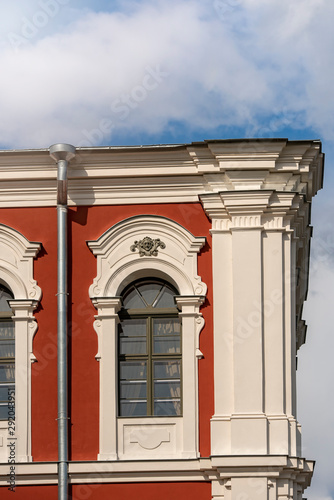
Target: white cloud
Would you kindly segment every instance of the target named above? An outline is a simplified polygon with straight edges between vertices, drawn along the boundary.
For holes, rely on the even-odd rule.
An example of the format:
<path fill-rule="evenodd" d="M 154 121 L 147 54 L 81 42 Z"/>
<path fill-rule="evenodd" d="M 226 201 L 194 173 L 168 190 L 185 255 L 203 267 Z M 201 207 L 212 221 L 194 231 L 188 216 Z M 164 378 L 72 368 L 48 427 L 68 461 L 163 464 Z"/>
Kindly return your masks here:
<path fill-rule="evenodd" d="M 0 64 L 3 69 L 0 83 L 2 124 L 0 128 L 3 143 L 17 147 L 45 146 L 51 141 L 65 140 L 76 143 L 82 140 L 82 130 L 98 129 L 101 119 L 108 118 L 117 124 L 118 130 L 140 130 L 150 133 L 162 133 L 168 121 L 178 120 L 194 128 L 198 127 L 209 131 L 220 125 L 235 126 L 247 126 L 250 132 L 260 133 L 264 117 L 276 113 L 280 118 L 270 125 L 268 135 L 284 124 L 291 126 L 305 126 L 305 114 L 309 125 L 314 122 L 305 110 L 305 100 L 315 93 L 316 79 L 311 79 L 314 61 L 308 60 L 304 49 L 309 49 L 308 36 L 315 39 L 319 36 L 311 28 L 325 0 L 309 0 L 304 11 L 305 2 L 297 1 L 293 5 L 276 1 L 268 3 L 231 0 L 217 0 L 203 3 L 184 0 L 180 2 L 172 1 L 125 3 L 126 12 L 97 13 L 86 11 L 82 14 L 71 6 L 59 6 L 59 12 L 33 37 L 3 48 L 0 54 Z M 154 68 L 158 65 L 169 76 L 134 107 L 125 119 L 120 121 L 110 108 L 114 99 L 120 99 L 142 83 L 147 67 Z M 26 18 L 33 20 L 41 4 L 32 1 L 36 10 L 27 12 Z M 103 143 L 113 142 L 106 133 Z M 16 32 L 22 37 L 22 25 Z M 225 1 L 229 10 L 221 9 Z M 244 31 L 240 22 L 246 19 Z M 329 116 L 328 105 L 323 112 Z M 298 15 L 298 7 L 302 9 L 302 15 Z M 54 2 L 67 0 L 48 0 Z"/>

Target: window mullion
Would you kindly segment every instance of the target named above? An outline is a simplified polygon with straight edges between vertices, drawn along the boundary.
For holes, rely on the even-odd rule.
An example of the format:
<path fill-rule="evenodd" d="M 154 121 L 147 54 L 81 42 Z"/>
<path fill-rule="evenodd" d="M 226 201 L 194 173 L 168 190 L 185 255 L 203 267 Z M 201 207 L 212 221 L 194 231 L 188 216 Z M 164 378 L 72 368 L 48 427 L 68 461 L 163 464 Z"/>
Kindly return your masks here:
<path fill-rule="evenodd" d="M 152 416 L 153 414 L 153 372 L 152 349 L 152 317 L 148 315 L 147 322 L 147 343 L 148 359 L 147 364 L 148 362 L 147 371 L 147 415 Z"/>

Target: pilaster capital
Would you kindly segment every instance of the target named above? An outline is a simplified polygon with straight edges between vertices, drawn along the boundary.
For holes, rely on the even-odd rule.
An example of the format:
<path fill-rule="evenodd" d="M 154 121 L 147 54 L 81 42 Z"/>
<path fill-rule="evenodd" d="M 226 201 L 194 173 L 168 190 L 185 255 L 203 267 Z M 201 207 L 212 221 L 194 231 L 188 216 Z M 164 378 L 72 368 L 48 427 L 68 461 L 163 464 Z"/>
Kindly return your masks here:
<path fill-rule="evenodd" d="M 14 315 L 12 318 L 14 321 L 22 318 L 26 320 L 28 318 L 33 318 L 33 311 L 37 308 L 39 301 L 35 300 L 25 299 L 13 299 L 8 301 L 10 307 L 14 313 Z"/>
<path fill-rule="evenodd" d="M 205 194 L 200 197 L 205 212 L 212 221 L 212 232 L 219 231 L 230 231 L 231 229 L 248 228 L 262 228 L 262 216 L 268 208 L 270 204 L 270 199 L 273 194 L 273 190 L 256 190 L 250 191 L 226 191 L 218 193 Z"/>
<path fill-rule="evenodd" d="M 200 199 L 206 214 L 212 221 L 212 233 L 219 232 L 230 232 L 231 230 L 246 229 L 258 229 L 293 232 L 299 237 L 308 235 L 307 227 L 309 220 L 309 204 L 303 195 L 292 192 L 279 192 L 271 190 L 256 190 L 252 191 L 225 191 L 217 193 L 209 193 L 201 195 Z"/>
<path fill-rule="evenodd" d="M 199 307 L 203 304 L 205 300 L 205 296 L 199 296 L 195 295 L 193 296 L 176 296 L 175 299 L 177 306 L 181 311 L 181 315 L 183 313 L 190 313 L 194 314 L 199 312 Z"/>
<path fill-rule="evenodd" d="M 96 297 L 92 298 L 92 302 L 95 307 L 98 311 L 98 315 L 97 316 L 99 319 L 109 317 L 115 317 L 120 309 L 122 305 L 122 301 L 121 297 Z"/>

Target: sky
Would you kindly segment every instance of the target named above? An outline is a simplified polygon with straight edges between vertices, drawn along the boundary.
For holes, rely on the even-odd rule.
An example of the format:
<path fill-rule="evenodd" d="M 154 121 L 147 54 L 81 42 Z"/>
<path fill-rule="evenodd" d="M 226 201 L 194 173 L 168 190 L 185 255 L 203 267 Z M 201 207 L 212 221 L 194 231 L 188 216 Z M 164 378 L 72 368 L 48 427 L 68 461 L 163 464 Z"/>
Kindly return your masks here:
<path fill-rule="evenodd" d="M 180 0 L 107 1 L 99 0 L 17 0 L 13 2 L 0 2 L 0 149 L 47 148 L 53 143 L 64 142 L 80 146 L 186 143 L 201 140 L 253 137 L 285 137 L 291 139 L 321 139 L 326 156 L 324 188 L 313 201 L 312 215 L 313 235 L 309 295 L 303 311 L 308 325 L 307 343 L 299 350 L 298 373 L 299 394 L 298 401 L 299 420 L 303 428 L 303 453 L 306 458 L 318 460 L 312 486 L 306 493 L 308 500 L 334 500 L 334 479 L 331 451 L 334 447 L 334 401 L 332 385 L 334 378 L 332 322 L 330 316 L 334 297 L 334 202 L 332 194 L 334 187 L 333 163 L 334 147 L 334 32 L 334 2 L 330 0 Z"/>

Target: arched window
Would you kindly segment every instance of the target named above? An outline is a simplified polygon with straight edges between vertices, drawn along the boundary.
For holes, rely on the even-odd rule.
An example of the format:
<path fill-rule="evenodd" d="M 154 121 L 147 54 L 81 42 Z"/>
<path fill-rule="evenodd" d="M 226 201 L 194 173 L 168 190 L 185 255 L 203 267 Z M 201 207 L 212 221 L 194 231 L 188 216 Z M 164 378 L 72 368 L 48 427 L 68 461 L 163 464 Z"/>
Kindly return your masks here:
<path fill-rule="evenodd" d="M 120 319 L 118 339 L 119 379 L 119 416 L 124 417 L 137 416 L 180 416 L 182 412 L 181 401 L 181 345 L 181 323 L 174 299 L 178 293 L 176 289 L 164 281 L 156 279 L 144 279 L 135 282 L 126 288 L 122 294 L 123 306 L 120 312 Z"/>
<path fill-rule="evenodd" d="M 194 236 L 179 224 L 167 218 L 155 215 L 142 215 L 125 219 L 109 229 L 95 241 L 89 241 L 88 246 L 97 258 L 97 274 L 90 287 L 89 294 L 97 310 L 94 326 L 98 336 L 98 350 L 96 357 L 100 364 L 100 427 L 99 460 L 189 459 L 199 456 L 198 381 L 198 361 L 203 356 L 199 348 L 199 337 L 204 324 L 200 308 L 204 301 L 207 289 L 197 272 L 197 255 L 205 243 L 205 237 Z"/>
<path fill-rule="evenodd" d="M 9 306 L 8 301 L 14 298 L 9 289 L 0 284 L 0 420 L 8 420 L 9 410 L 8 404 L 11 397 L 12 392 L 15 388 L 15 336 L 14 323 L 11 318 L 13 313 Z"/>
<path fill-rule="evenodd" d="M 15 458 L 17 462 L 32 462 L 31 449 L 31 363 L 36 359 L 32 350 L 33 338 L 38 326 L 32 313 L 37 308 L 41 295 L 41 290 L 33 276 L 33 261 L 41 247 L 40 243 L 30 242 L 18 231 L 0 223 L 0 462 L 4 463 L 8 461 L 10 450 L 6 444 L 8 436 L 8 417 L 12 417 L 15 409 L 15 436 L 10 435 L 16 442 Z M 14 383 L 15 385 L 15 401 L 14 397 Z"/>

